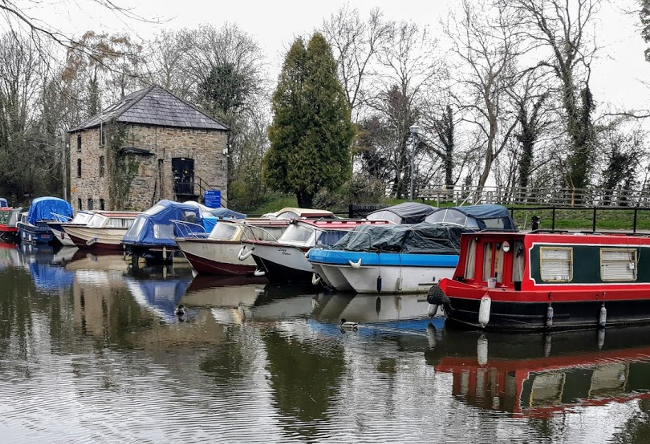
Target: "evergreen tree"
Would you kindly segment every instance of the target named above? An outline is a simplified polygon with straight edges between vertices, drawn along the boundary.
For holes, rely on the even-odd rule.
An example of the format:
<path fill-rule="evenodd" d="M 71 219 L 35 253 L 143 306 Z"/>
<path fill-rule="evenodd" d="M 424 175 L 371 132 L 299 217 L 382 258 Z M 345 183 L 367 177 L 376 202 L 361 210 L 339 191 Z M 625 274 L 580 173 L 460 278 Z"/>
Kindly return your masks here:
<path fill-rule="evenodd" d="M 299 207 L 310 207 L 316 193 L 322 189 L 335 190 L 351 177 L 351 158 L 350 149 L 355 133 L 344 91 L 337 77 L 337 67 L 329 45 L 321 34 L 315 33 L 306 48 L 302 39 L 297 39 L 287 54 L 272 103 L 274 115 L 273 122 L 269 130 L 270 148 L 264 159 L 264 178 L 268 186 L 277 190 L 296 194 Z"/>

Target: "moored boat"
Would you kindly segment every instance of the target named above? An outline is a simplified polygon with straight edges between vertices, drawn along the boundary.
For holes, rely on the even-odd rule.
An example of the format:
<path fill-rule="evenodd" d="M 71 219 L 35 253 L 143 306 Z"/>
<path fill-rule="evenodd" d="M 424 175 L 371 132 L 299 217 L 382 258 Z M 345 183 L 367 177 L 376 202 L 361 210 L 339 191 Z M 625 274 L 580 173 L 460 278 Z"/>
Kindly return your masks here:
<path fill-rule="evenodd" d="M 122 247 L 121 242 L 124 235 L 134 222 L 137 216 L 142 213 L 137 212 L 117 211 L 98 211 L 93 213 L 90 219 L 85 224 L 79 223 L 62 223 L 61 227 L 66 236 L 78 247 L 84 249 L 121 251 Z"/>
<path fill-rule="evenodd" d="M 17 223 L 18 231 L 22 241 L 39 244 L 49 244 L 55 241 L 53 234 L 48 225 L 48 221 L 62 221 L 69 220 L 73 214 L 72 206 L 65 200 L 55 197 L 46 196 L 33 199 L 25 218 L 21 218 Z"/>
<path fill-rule="evenodd" d="M 176 238 L 176 243 L 194 269 L 201 274 L 226 275 L 252 275 L 256 268 L 256 263 L 251 256 L 242 261 L 238 259 L 242 239 L 249 239 L 269 241 L 275 241 L 280 237 L 289 224 L 289 219 L 246 219 L 241 221 L 227 220 L 220 220 L 211 231 L 207 238 L 194 237 Z"/>
<path fill-rule="evenodd" d="M 339 291 L 352 291 L 358 293 L 425 293 L 442 278 L 452 276 L 458 260 L 460 234 L 464 231 L 482 230 L 488 228 L 515 231 L 515 224 L 506 208 L 498 205 L 474 205 L 438 209 L 427 215 L 424 222 L 419 224 L 370 227 L 357 227 L 332 247 L 318 247 L 309 251 L 309 259 L 317 273 L 327 285 Z"/>
<path fill-rule="evenodd" d="M 47 223 L 55 239 L 59 241 L 64 246 L 75 246 L 74 241 L 67 235 L 65 233 L 62 227 L 63 225 L 80 226 L 86 225 L 90 221 L 94 214 L 94 211 L 85 211 L 81 210 L 76 213 L 73 218 L 66 221 L 48 221 Z"/>
<path fill-rule="evenodd" d="M 256 275 L 264 275 L 270 280 L 275 282 L 306 281 L 312 280 L 314 268 L 304 254 L 318 244 L 327 245 L 332 245 L 342 238 L 347 232 L 360 225 L 385 225 L 393 223 L 385 220 L 334 220 L 293 220 L 277 242 L 248 239 L 242 240 L 242 246 L 238 255 L 239 259 L 243 261 L 252 255 L 257 265 Z"/>
<path fill-rule="evenodd" d="M 587 328 L 644 323 L 650 323 L 650 236 L 623 233 L 519 232 L 486 232 L 462 234 L 459 262 L 453 277 L 442 279 L 437 286 L 432 286 L 427 297 L 430 304 L 444 305 L 449 324 L 475 329 L 524 331 Z"/>
<path fill-rule="evenodd" d="M 0 241 L 13 243 L 20 240 L 17 225 L 22 208 L 0 207 Z"/>
<path fill-rule="evenodd" d="M 155 205 L 137 216 L 131 227 L 127 230 L 122 239 L 122 245 L 125 251 L 135 258 L 142 258 L 154 262 L 166 262 L 173 261 L 176 252 L 180 252 L 175 240 L 176 237 L 189 237 L 193 235 L 207 236 L 207 232 L 202 223 L 202 214 L 204 207 L 194 203 L 181 203 L 168 200 L 161 200 Z"/>

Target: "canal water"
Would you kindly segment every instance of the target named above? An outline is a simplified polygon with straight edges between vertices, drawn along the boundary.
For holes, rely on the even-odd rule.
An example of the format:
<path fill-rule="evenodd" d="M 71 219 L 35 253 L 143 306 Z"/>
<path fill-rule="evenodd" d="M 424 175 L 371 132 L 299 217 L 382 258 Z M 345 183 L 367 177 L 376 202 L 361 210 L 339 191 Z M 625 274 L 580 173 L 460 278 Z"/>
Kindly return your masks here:
<path fill-rule="evenodd" d="M 425 295 L 351 295 L 327 293 L 317 287 L 270 284 L 261 279 L 194 277 L 188 264 L 134 268 L 120 256 L 94 256 L 78 250 L 3 245 L 0 251 L 0 443 L 17 443 L 314 442 L 399 443 L 430 442 L 453 443 L 544 442 L 577 443 L 612 442 L 650 442 L 650 332 L 645 328 L 538 335 L 499 335 L 446 329 L 443 317 L 429 318 Z M 358 330 L 340 330 L 339 319 L 359 322 Z M 186 307 L 185 314 L 175 314 L 180 303 Z"/>

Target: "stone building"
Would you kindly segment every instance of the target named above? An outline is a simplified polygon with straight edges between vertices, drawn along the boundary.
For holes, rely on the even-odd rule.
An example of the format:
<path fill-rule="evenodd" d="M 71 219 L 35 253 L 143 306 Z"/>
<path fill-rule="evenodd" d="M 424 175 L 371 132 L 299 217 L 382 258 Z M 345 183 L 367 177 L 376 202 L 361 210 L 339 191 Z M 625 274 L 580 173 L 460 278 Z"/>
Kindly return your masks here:
<path fill-rule="evenodd" d="M 143 211 L 162 199 L 181 201 L 201 199 L 209 189 L 209 195 L 227 196 L 227 127 L 161 87 L 153 86 L 131 94 L 92 118 L 69 131 L 71 204 L 78 210 L 85 209 L 128 210 Z"/>

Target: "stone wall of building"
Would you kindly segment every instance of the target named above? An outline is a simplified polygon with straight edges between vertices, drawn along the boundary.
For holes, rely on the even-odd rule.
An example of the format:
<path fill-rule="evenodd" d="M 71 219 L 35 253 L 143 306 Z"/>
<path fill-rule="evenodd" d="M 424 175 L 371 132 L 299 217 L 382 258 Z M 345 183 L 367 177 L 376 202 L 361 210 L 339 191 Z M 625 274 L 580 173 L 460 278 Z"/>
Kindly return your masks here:
<path fill-rule="evenodd" d="M 105 134 L 104 145 L 100 145 L 100 128 L 94 128 L 70 134 L 71 204 L 77 208 L 88 209 L 88 203 L 92 200 L 94 209 L 100 209 L 100 202 L 104 202 L 104 208 L 108 210 L 124 209 L 140 211 L 145 210 L 161 199 L 178 200 L 174 192 L 174 179 L 172 171 L 172 158 L 194 159 L 195 194 L 202 195 L 203 191 L 199 187 L 199 177 L 203 184 L 221 190 L 222 197 L 227 195 L 227 133 L 223 131 L 198 130 L 138 125 L 105 125 L 103 129 Z M 119 164 L 115 156 L 118 148 L 135 148 L 123 157 Z M 117 164 L 122 168 L 122 183 L 116 183 L 116 175 L 111 173 Z M 120 197 L 120 188 L 128 187 L 124 196 Z M 81 174 L 78 176 L 78 163 L 81 159 Z M 78 148 L 78 133 L 81 137 L 81 149 Z M 102 176 L 101 160 L 102 156 L 104 164 Z"/>

